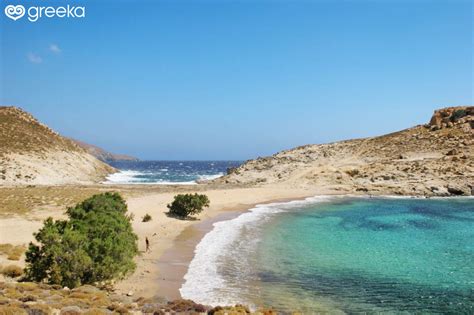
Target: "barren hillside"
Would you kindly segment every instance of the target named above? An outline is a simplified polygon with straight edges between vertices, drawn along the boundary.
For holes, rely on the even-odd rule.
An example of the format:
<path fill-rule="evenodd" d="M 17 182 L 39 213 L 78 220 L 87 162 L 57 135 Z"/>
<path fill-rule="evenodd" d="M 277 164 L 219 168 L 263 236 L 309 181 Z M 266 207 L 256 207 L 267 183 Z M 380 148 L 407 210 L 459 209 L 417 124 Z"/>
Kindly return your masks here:
<path fill-rule="evenodd" d="M 10 107 L 0 106 L 0 185 L 23 185 L 27 184 L 42 185 L 89 183 L 101 181 L 106 175 L 114 171 L 114 169 L 100 161 L 78 146 L 72 141 L 63 137 L 35 119 L 32 115 L 16 107 Z"/>
<path fill-rule="evenodd" d="M 229 174 L 217 180 L 221 182 L 257 185 L 289 185 L 293 187 L 321 186 L 336 192 L 358 192 L 372 194 L 435 195 L 474 195 L 474 106 L 460 106 L 440 109 L 436 111 L 429 123 L 379 137 L 351 140 L 327 144 L 303 146 L 280 152 L 272 156 L 248 161 L 239 167 L 229 170 Z"/>

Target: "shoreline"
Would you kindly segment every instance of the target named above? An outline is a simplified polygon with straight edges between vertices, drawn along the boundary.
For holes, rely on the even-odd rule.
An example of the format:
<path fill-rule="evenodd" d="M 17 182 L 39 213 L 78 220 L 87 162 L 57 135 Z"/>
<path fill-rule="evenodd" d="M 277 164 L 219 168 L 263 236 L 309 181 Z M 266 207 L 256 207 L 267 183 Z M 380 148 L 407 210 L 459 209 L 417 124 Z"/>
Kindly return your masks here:
<path fill-rule="evenodd" d="M 226 209 L 221 213 L 214 217 L 209 218 L 196 224 L 187 227 L 174 239 L 171 247 L 164 251 L 158 260 L 159 270 L 159 277 L 158 282 L 159 290 L 157 295 L 172 299 L 177 299 L 182 298 L 180 291 L 181 287 L 186 281 L 185 276 L 189 270 L 189 266 L 196 255 L 196 248 L 206 235 L 214 229 L 216 223 L 235 219 L 245 213 L 250 212 L 254 208 L 275 204 L 287 204 L 300 201 L 316 202 L 307 199 L 316 198 L 346 198 L 361 198 L 396 199 L 431 199 L 424 196 L 406 196 L 384 195 L 333 194 L 326 194 L 324 195 L 311 195 L 295 198 L 282 198 L 274 199 L 259 203 L 252 204 L 245 208 Z M 465 197 L 435 197 L 434 199 L 453 199 L 464 198 L 469 199 L 473 196 L 467 196 Z M 169 275 L 172 275 L 170 279 Z"/>
<path fill-rule="evenodd" d="M 159 296 L 173 299 L 181 297 L 179 290 L 185 281 L 184 277 L 195 254 L 196 247 L 207 233 L 211 231 L 214 223 L 232 219 L 260 205 L 301 200 L 309 197 L 320 196 L 361 197 L 369 197 L 368 195 L 346 190 L 338 190 L 333 187 L 299 187 L 277 186 L 243 187 L 226 187 L 219 185 L 208 185 L 203 184 L 190 186 L 113 185 L 81 186 L 60 186 L 52 190 L 48 187 L 19 188 L 20 190 L 41 195 L 55 192 L 59 189 L 66 196 L 67 190 L 78 194 L 77 200 L 81 200 L 89 194 L 112 190 L 123 194 L 128 204 L 129 213 L 134 214 L 133 229 L 139 238 L 138 243 L 141 254 L 135 258 L 137 266 L 135 272 L 124 279 L 115 282 L 114 289 L 117 294 L 148 298 Z M 21 230 L 11 228 L 8 234 L 3 234 L 2 243 L 11 243 L 17 245 L 26 244 L 33 239 L 33 234 L 41 225 L 43 220 L 49 216 L 59 218 L 64 216 L 65 206 L 38 208 L 33 212 L 26 212 L 0 217 L 1 224 L 11 226 L 11 220 L 15 219 L 15 224 L 25 227 Z M 195 192 L 208 195 L 212 205 L 197 216 L 197 220 L 181 220 L 168 217 L 166 205 L 171 202 L 176 194 Z M 389 198 L 426 198 L 426 196 L 405 195 L 405 196 L 392 195 L 386 193 L 372 197 Z M 149 238 L 151 251 L 145 254 L 145 237 Z M 146 213 L 152 216 L 151 222 L 142 222 L 142 218 Z M 16 189 L 6 187 L 5 196 L 11 195 Z M 24 258 L 16 263 L 24 267 Z M 442 199 L 451 197 L 438 197 Z"/>
<path fill-rule="evenodd" d="M 248 211 L 257 205 L 262 204 L 300 200 L 317 195 L 342 195 L 344 194 L 318 189 L 283 189 L 279 187 L 254 187 L 244 188 L 199 190 L 198 193 L 207 194 L 211 202 L 211 206 L 203 211 L 195 220 L 182 220 L 166 217 L 166 204 L 170 202 L 176 193 L 161 193 L 129 198 L 127 202 L 129 206 L 129 211 L 136 216 L 132 226 L 139 237 L 139 248 L 141 255 L 136 258 L 137 267 L 134 273 L 128 277 L 116 283 L 114 287 L 116 293 L 137 296 L 149 297 L 158 296 L 172 299 L 181 297 L 179 290 L 184 282 L 184 276 L 194 256 L 195 247 L 208 232 L 212 230 L 214 223 L 234 218 Z M 150 222 L 146 223 L 139 222 L 144 213 L 150 213 L 154 219 Z M 150 243 L 150 252 L 145 253 L 144 238 L 149 237 Z"/>
<path fill-rule="evenodd" d="M 261 203 L 256 203 L 244 208 L 240 208 L 230 209 L 216 216 L 185 228 L 173 241 L 173 245 L 168 249 L 164 251 L 158 261 L 160 270 L 158 282 L 160 289 L 158 295 L 172 299 L 183 298 L 179 290 L 186 281 L 184 278 L 189 268 L 190 263 L 194 259 L 196 252 L 196 247 L 208 233 L 214 229 L 214 224 L 216 223 L 234 219 L 245 213 L 249 212 L 258 206 L 304 200 L 313 196 L 303 196 L 305 197 L 293 198 L 275 199 L 266 201 Z M 171 279 L 166 277 L 166 275 L 173 275 Z"/>

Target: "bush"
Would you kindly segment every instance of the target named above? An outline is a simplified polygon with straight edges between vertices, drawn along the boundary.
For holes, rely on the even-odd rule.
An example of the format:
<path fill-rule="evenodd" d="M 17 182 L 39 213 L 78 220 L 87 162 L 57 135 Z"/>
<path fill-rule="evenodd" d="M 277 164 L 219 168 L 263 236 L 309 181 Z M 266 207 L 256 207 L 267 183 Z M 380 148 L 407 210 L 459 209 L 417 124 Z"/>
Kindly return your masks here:
<path fill-rule="evenodd" d="M 450 120 L 454 122 L 463 117 L 467 115 L 467 114 L 466 110 L 462 109 L 459 109 L 455 111 L 452 115 Z"/>
<path fill-rule="evenodd" d="M 8 265 L 10 266 L 3 267 L 1 271 L 2 274 L 9 277 L 14 278 L 18 277 L 22 275 L 23 275 L 23 268 L 20 267 L 16 265 Z"/>
<path fill-rule="evenodd" d="M 151 214 L 150 216 L 148 213 L 142 218 L 142 222 L 148 222 L 152 220 Z"/>
<path fill-rule="evenodd" d="M 51 284 L 57 284 L 72 288 L 84 284 L 92 284 L 96 282 L 122 278 L 135 269 L 134 257 L 138 252 L 137 242 L 138 238 L 132 229 L 129 216 L 126 215 L 127 209 L 126 203 L 118 193 L 107 193 L 92 196 L 74 207 L 67 209 L 68 220 L 60 220 L 54 221 L 51 217 L 44 221 L 44 225 L 34 237 L 39 245 L 30 243 L 26 256 L 26 278 L 32 281 L 46 281 Z"/>
<path fill-rule="evenodd" d="M 179 194 L 175 196 L 173 202 L 167 206 L 171 215 L 184 218 L 190 215 L 194 215 L 202 212 L 204 207 L 209 207 L 210 201 L 206 195 L 200 194 L 194 193 L 196 194 Z"/>

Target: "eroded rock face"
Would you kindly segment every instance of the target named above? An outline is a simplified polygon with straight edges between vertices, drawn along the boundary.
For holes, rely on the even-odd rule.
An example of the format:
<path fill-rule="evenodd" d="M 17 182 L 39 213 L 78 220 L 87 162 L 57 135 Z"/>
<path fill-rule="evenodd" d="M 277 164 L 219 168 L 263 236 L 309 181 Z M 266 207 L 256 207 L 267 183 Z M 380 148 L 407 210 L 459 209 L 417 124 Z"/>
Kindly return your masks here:
<path fill-rule="evenodd" d="M 452 128 L 454 125 L 468 123 L 471 127 L 473 126 L 474 106 L 460 106 L 458 107 L 449 107 L 437 110 L 436 110 L 431 118 L 429 125 L 432 130 L 437 130 L 445 128 Z"/>
<path fill-rule="evenodd" d="M 448 192 L 453 195 L 462 196 L 467 196 L 471 195 L 471 191 L 472 189 L 467 186 L 463 186 L 459 184 L 449 184 L 447 187 Z"/>

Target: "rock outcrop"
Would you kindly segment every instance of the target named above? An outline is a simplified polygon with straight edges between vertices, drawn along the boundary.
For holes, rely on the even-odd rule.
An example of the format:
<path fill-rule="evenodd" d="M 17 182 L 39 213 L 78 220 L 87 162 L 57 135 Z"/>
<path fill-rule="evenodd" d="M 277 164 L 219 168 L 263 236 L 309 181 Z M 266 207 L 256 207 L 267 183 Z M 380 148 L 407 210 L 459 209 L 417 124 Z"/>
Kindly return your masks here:
<path fill-rule="evenodd" d="M 114 173 L 115 169 L 97 159 L 78 146 L 71 140 L 62 136 L 37 120 L 30 114 L 16 107 L 10 107 L 0 106 L 0 185 L 48 185 L 71 184 L 86 184 L 100 182 L 110 173 Z"/>
<path fill-rule="evenodd" d="M 293 187 L 321 187 L 330 192 L 339 193 L 383 194 L 442 196 L 453 195 L 471 195 L 474 184 L 474 107 L 470 106 L 443 108 L 436 111 L 429 124 L 416 126 L 408 129 L 378 137 L 351 140 L 319 145 L 307 145 L 280 152 L 272 156 L 248 161 L 239 167 L 231 170 L 227 175 L 214 181 L 234 184 L 264 186 L 270 185 L 279 186 L 285 185 Z"/>
<path fill-rule="evenodd" d="M 470 128 L 474 128 L 474 106 L 460 106 L 458 107 L 451 107 L 440 109 L 435 111 L 430 121 L 429 126 L 431 130 L 437 130 L 445 128 L 451 128 L 455 125 L 468 123 Z"/>

